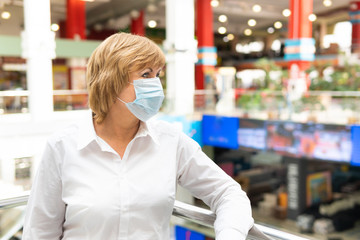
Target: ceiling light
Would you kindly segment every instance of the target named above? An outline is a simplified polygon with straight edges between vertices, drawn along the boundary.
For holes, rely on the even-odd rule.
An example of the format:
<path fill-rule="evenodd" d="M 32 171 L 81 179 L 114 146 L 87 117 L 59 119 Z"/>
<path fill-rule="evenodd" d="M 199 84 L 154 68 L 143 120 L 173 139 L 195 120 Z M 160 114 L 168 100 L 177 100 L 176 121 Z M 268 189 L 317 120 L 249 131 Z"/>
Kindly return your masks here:
<path fill-rule="evenodd" d="M 229 41 L 234 40 L 234 35 L 230 33 L 230 34 L 227 35 L 228 40 L 231 40 Z"/>
<path fill-rule="evenodd" d="M 219 5 L 219 1 L 217 0 L 211 0 L 210 4 L 211 4 L 212 7 L 218 7 Z"/>
<path fill-rule="evenodd" d="M 108 26 L 113 27 L 115 25 L 116 21 L 114 18 L 110 18 L 109 20 L 108 18 L 107 24 Z"/>
<path fill-rule="evenodd" d="M 225 15 L 220 15 L 218 18 L 219 21 L 223 23 L 227 21 L 227 16 Z"/>
<path fill-rule="evenodd" d="M 275 29 L 273 27 L 269 27 L 267 30 L 268 33 L 271 34 L 275 32 Z"/>
<path fill-rule="evenodd" d="M 155 12 L 156 12 L 157 8 L 157 6 L 155 4 L 151 3 L 147 6 L 147 11 L 152 13 Z"/>
<path fill-rule="evenodd" d="M 224 27 L 220 27 L 219 26 L 218 31 L 220 34 L 225 34 L 227 31 L 228 30 Z"/>
<path fill-rule="evenodd" d="M 226 36 L 224 37 L 223 38 L 224 43 L 225 42 L 229 42 L 229 40 L 227 36 Z"/>
<path fill-rule="evenodd" d="M 274 40 L 271 46 L 271 48 L 273 51 L 277 51 L 277 52 L 281 50 L 281 41 L 279 39 L 275 39 L 277 40 Z"/>
<path fill-rule="evenodd" d="M 288 9 L 284 9 L 282 12 L 283 16 L 288 17 L 291 15 L 291 11 Z"/>
<path fill-rule="evenodd" d="M 130 13 L 130 15 L 133 19 L 137 19 L 140 15 L 140 12 L 139 11 L 134 9 L 134 11 L 133 9 Z"/>
<path fill-rule="evenodd" d="M 253 4 L 252 10 L 255 12 L 259 12 L 263 9 L 262 8 L 260 5 L 256 4 L 254 6 Z"/>
<path fill-rule="evenodd" d="M 252 30 L 250 29 L 246 29 L 245 28 L 244 33 L 246 36 L 250 36 L 252 34 Z"/>
<path fill-rule="evenodd" d="M 324 0 L 323 3 L 324 6 L 326 7 L 330 7 L 332 5 L 332 1 L 330 0 Z"/>
<path fill-rule="evenodd" d="M 308 18 L 311 22 L 312 22 L 316 21 L 317 17 L 315 14 L 310 14 Z"/>
<path fill-rule="evenodd" d="M 10 12 L 6 11 L 4 11 L 3 13 L 2 11 L 1 17 L 4 19 L 9 19 L 11 16 Z"/>
<path fill-rule="evenodd" d="M 60 28 L 58 24 L 54 23 L 55 24 L 51 24 L 51 30 L 55 32 L 59 30 L 59 28 Z"/>
<path fill-rule="evenodd" d="M 280 21 L 276 21 L 274 24 L 274 26 L 277 30 L 278 29 L 282 28 L 283 25 L 282 24 Z"/>
<path fill-rule="evenodd" d="M 148 21 L 148 26 L 151 28 L 155 28 L 157 26 L 157 22 L 155 20 L 152 20 Z"/>
<path fill-rule="evenodd" d="M 102 31 L 103 30 L 103 26 L 100 24 L 98 23 L 94 25 L 94 30 L 97 31 Z"/>
<path fill-rule="evenodd" d="M 248 25 L 252 27 L 256 25 L 256 20 L 252 19 L 249 19 L 248 21 Z"/>

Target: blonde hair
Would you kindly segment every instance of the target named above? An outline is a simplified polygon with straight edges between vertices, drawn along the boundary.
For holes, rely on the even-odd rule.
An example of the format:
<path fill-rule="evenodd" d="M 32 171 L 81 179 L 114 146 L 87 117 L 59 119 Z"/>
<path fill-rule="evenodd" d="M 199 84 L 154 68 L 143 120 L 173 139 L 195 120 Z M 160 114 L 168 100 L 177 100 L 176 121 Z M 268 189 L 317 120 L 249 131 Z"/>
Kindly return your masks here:
<path fill-rule="evenodd" d="M 89 107 L 93 112 L 96 123 L 101 123 L 105 118 L 110 108 L 120 93 L 128 83 L 130 73 L 149 67 L 163 67 L 165 64 L 165 57 L 161 49 L 152 41 L 145 37 L 124 33 L 117 33 L 104 40 L 94 51 L 90 57 L 87 66 L 86 79 L 89 98 Z"/>

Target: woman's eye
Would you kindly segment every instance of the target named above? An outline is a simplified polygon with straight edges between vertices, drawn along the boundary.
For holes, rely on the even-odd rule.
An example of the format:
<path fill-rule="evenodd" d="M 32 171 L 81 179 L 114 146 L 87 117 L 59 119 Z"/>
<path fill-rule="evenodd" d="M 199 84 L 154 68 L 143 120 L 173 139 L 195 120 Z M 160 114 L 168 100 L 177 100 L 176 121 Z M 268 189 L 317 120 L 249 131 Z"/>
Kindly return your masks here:
<path fill-rule="evenodd" d="M 144 78 L 148 78 L 149 77 L 149 73 L 145 73 L 141 76 Z"/>

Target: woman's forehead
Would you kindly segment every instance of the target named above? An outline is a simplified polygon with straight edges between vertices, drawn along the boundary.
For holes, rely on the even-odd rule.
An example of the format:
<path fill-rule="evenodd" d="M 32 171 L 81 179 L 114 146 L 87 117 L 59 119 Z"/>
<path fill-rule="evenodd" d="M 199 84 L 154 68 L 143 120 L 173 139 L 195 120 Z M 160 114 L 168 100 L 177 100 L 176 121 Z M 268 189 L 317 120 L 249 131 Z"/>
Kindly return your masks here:
<path fill-rule="evenodd" d="M 139 71 L 150 70 L 152 73 L 153 71 L 156 72 L 161 71 L 163 68 L 163 66 L 153 65 L 143 65 L 145 66 L 141 66 L 136 70 Z"/>

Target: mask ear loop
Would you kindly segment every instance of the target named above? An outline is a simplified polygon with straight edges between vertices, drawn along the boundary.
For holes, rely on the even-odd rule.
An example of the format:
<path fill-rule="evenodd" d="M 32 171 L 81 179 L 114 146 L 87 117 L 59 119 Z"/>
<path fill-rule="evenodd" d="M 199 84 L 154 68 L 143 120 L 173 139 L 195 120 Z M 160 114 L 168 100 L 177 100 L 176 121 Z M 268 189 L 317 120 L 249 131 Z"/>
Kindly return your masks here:
<path fill-rule="evenodd" d="M 127 103 L 121 99 L 117 97 L 118 100 L 125 104 Z"/>
<path fill-rule="evenodd" d="M 128 104 L 126 102 L 121 99 L 117 97 L 118 100 L 125 104 Z M 127 83 L 134 85 L 133 83 L 129 82 Z"/>

